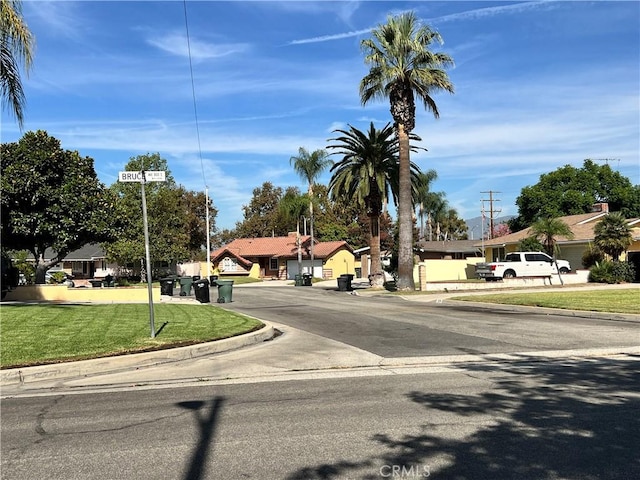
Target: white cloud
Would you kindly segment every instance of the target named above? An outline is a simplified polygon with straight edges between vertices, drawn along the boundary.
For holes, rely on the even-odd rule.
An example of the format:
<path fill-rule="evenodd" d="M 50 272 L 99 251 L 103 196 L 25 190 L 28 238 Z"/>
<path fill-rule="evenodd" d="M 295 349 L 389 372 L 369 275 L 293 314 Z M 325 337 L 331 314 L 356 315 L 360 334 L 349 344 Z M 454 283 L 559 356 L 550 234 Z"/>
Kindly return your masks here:
<path fill-rule="evenodd" d="M 245 52 L 250 49 L 250 45 L 246 43 L 209 43 L 192 37 L 187 39 L 186 35 L 179 33 L 173 33 L 162 36 L 148 38 L 147 43 L 164 51 L 173 55 L 189 58 L 189 49 L 192 60 L 199 61 L 209 59 L 218 58 Z"/>

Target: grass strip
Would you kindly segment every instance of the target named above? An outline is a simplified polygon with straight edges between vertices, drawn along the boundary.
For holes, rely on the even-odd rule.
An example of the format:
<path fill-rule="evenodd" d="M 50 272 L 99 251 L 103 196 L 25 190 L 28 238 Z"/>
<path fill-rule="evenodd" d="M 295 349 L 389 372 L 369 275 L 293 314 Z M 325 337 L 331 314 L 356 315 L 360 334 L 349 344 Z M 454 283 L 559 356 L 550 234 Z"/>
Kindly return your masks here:
<path fill-rule="evenodd" d="M 26 305 L 3 305 L 0 310 L 0 367 L 5 368 L 87 359 L 120 354 L 148 351 L 227 338 L 258 329 L 264 325 L 257 320 L 210 305 L 159 304 L 154 306 L 155 339 L 150 337 L 149 307 L 144 304 L 74 305 Z"/>
<path fill-rule="evenodd" d="M 621 290 L 552 292 L 526 293 L 505 293 L 454 297 L 455 300 L 515 305 L 545 307 L 562 309 L 617 313 L 640 314 L 640 295 L 638 289 L 621 289 Z"/>

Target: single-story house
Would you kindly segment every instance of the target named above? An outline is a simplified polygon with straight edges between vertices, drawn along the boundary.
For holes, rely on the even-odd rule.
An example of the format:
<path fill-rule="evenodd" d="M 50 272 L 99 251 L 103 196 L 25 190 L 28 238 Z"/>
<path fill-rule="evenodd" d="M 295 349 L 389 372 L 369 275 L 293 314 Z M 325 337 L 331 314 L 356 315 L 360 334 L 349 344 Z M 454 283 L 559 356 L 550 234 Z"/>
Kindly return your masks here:
<path fill-rule="evenodd" d="M 61 267 L 67 274 L 72 275 L 74 279 L 80 279 L 103 278 L 110 274 L 114 276 L 118 265 L 107 262 L 105 251 L 97 244 L 88 244 L 66 255 L 57 265 Z M 56 253 L 50 249 L 45 249 L 44 261 L 48 262 L 55 257 Z M 28 255 L 27 260 L 33 262 L 35 261 L 32 255 Z"/>
<path fill-rule="evenodd" d="M 419 261 L 439 259 L 446 260 L 461 260 L 472 257 L 483 257 L 481 247 L 476 246 L 478 240 L 470 240 L 428 241 L 423 241 L 418 242 L 414 250 L 415 254 L 419 257 Z"/>
<path fill-rule="evenodd" d="M 214 274 L 223 275 L 245 275 L 256 278 L 294 279 L 298 273 L 312 273 L 314 277 L 328 279 L 338 278 L 342 274 L 355 274 L 355 259 L 352 248 L 344 241 L 314 242 L 314 264 L 312 270 L 311 259 L 311 236 L 300 236 L 302 252 L 302 272 L 299 271 L 297 237 L 294 232 L 285 237 L 240 238 L 235 240 L 211 253 L 211 261 Z"/>
<path fill-rule="evenodd" d="M 559 250 L 559 257 L 569 261 L 573 270 L 584 268 L 582 264 L 583 255 L 595 239 L 594 229 L 598 222 L 608 214 L 608 203 L 595 204 L 593 211 L 589 213 L 559 217 L 559 219 L 569 226 L 573 234 L 572 240 L 561 236 L 556 239 Z M 487 261 L 494 261 L 504 258 L 507 253 L 517 251 L 519 242 L 533 235 L 530 227 L 523 230 L 492 239 L 486 240 L 482 243 L 475 242 L 476 247 L 484 247 Z M 636 265 L 636 271 L 640 271 L 640 219 L 627 219 L 627 223 L 632 229 L 633 244 L 627 250 L 625 258 Z"/>

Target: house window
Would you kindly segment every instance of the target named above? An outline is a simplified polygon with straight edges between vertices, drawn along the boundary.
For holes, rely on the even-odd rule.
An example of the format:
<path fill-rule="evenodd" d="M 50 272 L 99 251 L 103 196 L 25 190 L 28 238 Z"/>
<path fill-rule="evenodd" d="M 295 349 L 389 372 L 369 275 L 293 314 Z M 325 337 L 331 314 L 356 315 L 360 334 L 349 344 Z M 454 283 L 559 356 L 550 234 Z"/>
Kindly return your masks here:
<path fill-rule="evenodd" d="M 278 270 L 278 259 L 276 258 L 270 258 L 269 269 L 272 271 Z"/>
<path fill-rule="evenodd" d="M 222 261 L 222 270 L 225 271 L 236 271 L 237 269 L 237 261 L 235 258 L 225 257 Z"/>

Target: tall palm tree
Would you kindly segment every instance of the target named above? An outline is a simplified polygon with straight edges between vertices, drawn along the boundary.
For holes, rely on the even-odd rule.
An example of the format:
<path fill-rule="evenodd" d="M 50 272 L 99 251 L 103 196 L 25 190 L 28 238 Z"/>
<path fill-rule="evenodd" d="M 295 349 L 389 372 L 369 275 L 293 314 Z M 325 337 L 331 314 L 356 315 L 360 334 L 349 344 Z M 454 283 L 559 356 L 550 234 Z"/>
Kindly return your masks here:
<path fill-rule="evenodd" d="M 441 222 L 446 213 L 449 208 L 449 204 L 445 197 L 446 196 L 444 192 L 428 192 L 425 198 L 425 208 L 427 215 L 428 235 L 429 241 L 433 241 L 433 235 L 437 225 Z"/>
<path fill-rule="evenodd" d="M 289 163 L 293 165 L 294 169 L 299 176 L 308 183 L 309 208 L 311 241 L 310 245 L 311 267 L 311 273 L 313 276 L 314 268 L 314 233 L 313 188 L 317 179 L 322 172 L 334 162 L 328 158 L 329 154 L 323 149 L 316 150 L 310 153 L 303 147 L 299 148 L 298 156 L 292 156 Z"/>
<path fill-rule="evenodd" d="M 330 195 L 335 200 L 341 197 L 350 199 L 366 209 L 369 220 L 372 285 L 380 287 L 384 282 L 384 276 L 381 270 L 380 236 L 379 219 L 385 204 L 391 197 L 397 205 L 399 186 L 399 173 L 397 156 L 399 147 L 392 125 L 388 124 L 381 130 L 377 130 L 372 121 L 367 134 L 351 126 L 347 130 L 334 130 L 342 136 L 331 139 L 332 143 L 326 148 L 335 149 L 334 153 L 343 156 L 341 160 L 334 164 L 331 170 L 333 174 L 329 184 Z M 410 164 L 412 183 L 417 191 L 419 168 L 414 164 Z"/>
<path fill-rule="evenodd" d="M 27 26 L 22 16 L 21 0 L 0 0 L 0 85 L 3 108 L 10 107 L 21 129 L 23 125 L 24 116 L 23 112 L 26 101 L 21 81 L 19 64 L 23 64 L 26 74 L 31 69 L 34 44 L 34 38 Z"/>
<path fill-rule="evenodd" d="M 563 237 L 568 240 L 574 238 L 574 234 L 568 225 L 558 218 L 541 218 L 531 225 L 531 230 L 532 236 L 540 241 L 549 255 L 553 257 L 557 269 L 556 255 L 557 251 L 557 237 Z M 562 277 L 558 268 L 558 273 L 561 283 L 564 284 Z"/>
<path fill-rule="evenodd" d="M 305 196 L 296 194 L 294 191 L 288 191 L 281 199 L 278 205 L 279 213 L 288 221 L 293 219 L 296 223 L 296 242 L 297 252 L 298 274 L 302 274 L 302 245 L 300 233 L 300 219 L 308 208 L 308 200 Z"/>
<path fill-rule="evenodd" d="M 452 58 L 448 54 L 432 52 L 429 48 L 434 42 L 442 44 L 442 37 L 427 25 L 421 25 L 413 12 L 408 12 L 395 17 L 389 16 L 386 24 L 380 25 L 372 31 L 372 38 L 363 40 L 360 45 L 365 55 L 365 63 L 370 66 L 369 73 L 361 80 L 360 87 L 361 103 L 365 105 L 372 100 L 389 99 L 390 109 L 399 143 L 399 178 L 400 186 L 398 211 L 399 233 L 399 244 L 398 289 L 403 290 L 411 290 L 415 288 L 413 278 L 413 234 L 409 135 L 415 125 L 415 95 L 421 101 L 426 109 L 432 112 L 435 118 L 439 118 L 439 112 L 432 96 L 433 92 L 446 91 L 453 93 L 454 89 L 452 84 L 443 68 L 454 65 Z"/>
<path fill-rule="evenodd" d="M 437 172 L 432 169 L 430 171 L 419 173 L 419 182 L 417 196 L 418 216 L 420 220 L 420 238 L 425 239 L 425 217 L 427 214 L 427 206 L 430 199 L 431 189 L 431 184 L 437 177 Z"/>
<path fill-rule="evenodd" d="M 603 252 L 611 256 L 614 261 L 618 261 L 621 254 L 632 244 L 633 240 L 631 228 L 623 216 L 619 213 L 610 213 L 601 220 L 594 228 L 595 237 L 594 242 L 597 247 Z"/>

